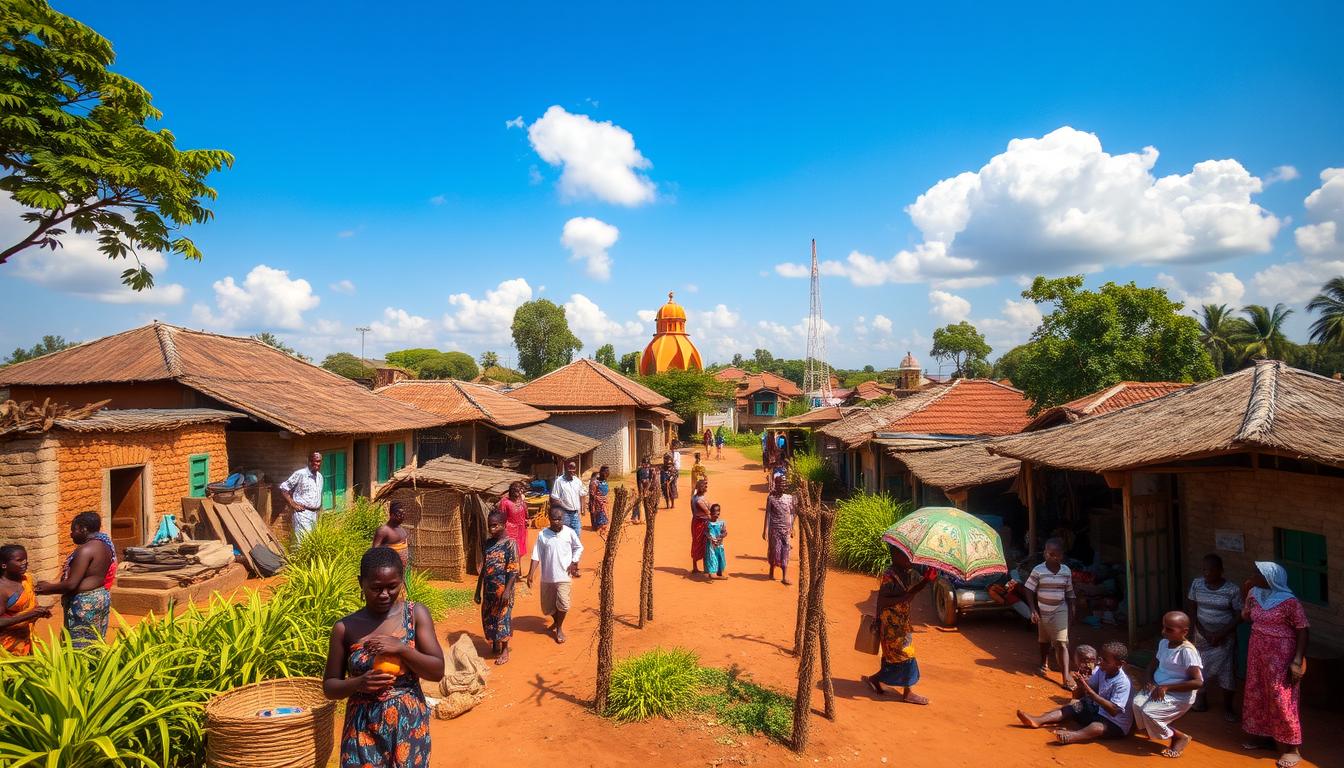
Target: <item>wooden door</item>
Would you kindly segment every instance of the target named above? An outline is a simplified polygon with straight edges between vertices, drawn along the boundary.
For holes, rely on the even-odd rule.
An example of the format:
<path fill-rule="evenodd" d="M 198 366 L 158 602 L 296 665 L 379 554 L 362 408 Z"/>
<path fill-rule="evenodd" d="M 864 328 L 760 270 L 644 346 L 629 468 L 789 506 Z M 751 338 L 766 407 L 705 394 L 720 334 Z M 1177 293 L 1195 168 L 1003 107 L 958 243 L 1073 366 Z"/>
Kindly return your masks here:
<path fill-rule="evenodd" d="M 145 542 L 144 527 L 144 495 L 143 466 L 108 470 L 110 520 L 108 522 L 108 532 L 119 554 L 128 546 L 143 546 Z"/>
<path fill-rule="evenodd" d="M 1165 476 L 1156 476 L 1158 481 L 1131 496 L 1132 531 L 1135 580 L 1135 600 L 1137 624 L 1141 626 L 1160 622 L 1162 615 L 1180 604 L 1174 558 L 1174 544 L 1171 521 L 1171 498 Z"/>

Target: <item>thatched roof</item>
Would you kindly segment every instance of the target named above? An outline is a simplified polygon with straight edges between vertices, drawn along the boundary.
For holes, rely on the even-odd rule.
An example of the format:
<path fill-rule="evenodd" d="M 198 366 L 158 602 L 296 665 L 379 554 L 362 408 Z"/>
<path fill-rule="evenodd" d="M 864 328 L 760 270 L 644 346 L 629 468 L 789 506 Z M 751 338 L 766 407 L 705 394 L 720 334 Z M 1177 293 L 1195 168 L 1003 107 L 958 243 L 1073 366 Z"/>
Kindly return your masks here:
<path fill-rule="evenodd" d="M 441 417 L 375 395 L 358 383 L 301 360 L 254 339 L 219 335 L 157 322 L 0 369 L 0 386 L 59 387 L 63 386 L 174 381 L 219 402 L 298 435 L 323 434 L 377 434 L 443 425 Z"/>
<path fill-rule="evenodd" d="M 956 379 L 944 385 L 922 390 L 910 396 L 876 408 L 857 409 L 839 421 L 821 429 L 821 433 L 840 439 L 852 448 L 874 438 L 890 435 L 937 435 L 979 437 L 1012 434 L 1021 430 L 1029 420 L 1028 412 L 1030 404 L 1021 391 L 996 382 L 982 379 Z"/>
<path fill-rule="evenodd" d="M 600 445 L 602 441 L 551 424 L 543 422 L 509 429 L 497 428 L 500 433 L 524 443 L 563 458 L 574 458 L 590 452 Z"/>
<path fill-rule="evenodd" d="M 1044 410 L 1033 419 L 1022 431 L 1027 432 L 1035 431 L 1067 422 L 1072 422 L 1157 398 L 1178 390 L 1189 387 L 1190 383 L 1168 382 L 1147 382 L 1123 381 L 1067 403 Z"/>
<path fill-rule="evenodd" d="M 508 396 L 532 406 L 548 410 L 559 408 L 616 408 L 630 406 L 649 408 L 668 404 L 669 399 L 605 366 L 587 358 L 580 359 L 507 392 Z"/>
<path fill-rule="evenodd" d="M 490 386 L 453 380 L 404 380 L 373 390 L 377 394 L 440 416 L 449 424 L 459 424 L 482 421 L 498 427 L 509 428 L 538 423 L 550 418 L 548 413 L 509 397 Z"/>
<path fill-rule="evenodd" d="M 819 429 L 819 433 L 835 438 L 851 447 L 864 443 L 886 426 L 934 400 L 945 393 L 945 387 L 929 388 L 897 401 L 873 408 L 853 408 L 840 419 Z"/>
<path fill-rule="evenodd" d="M 1004 438 L 988 446 L 993 453 L 1057 468 L 1096 472 L 1129 469 L 1202 457 L 1258 449 L 1336 466 L 1344 466 L 1344 383 L 1290 367 L 1279 361 L 1260 361 L 1255 366 L 1145 402 L 1102 415 L 1040 431 Z"/>
<path fill-rule="evenodd" d="M 447 456 L 443 456 L 427 462 L 422 467 L 407 467 L 395 473 L 390 480 L 379 488 L 374 500 L 383 500 L 397 490 L 408 487 L 424 487 L 447 488 L 467 493 L 503 494 L 514 481 L 527 482 L 528 477 L 519 473 L 483 465 Z"/>
<path fill-rule="evenodd" d="M 121 433 L 163 431 L 172 431 L 182 427 L 208 423 L 225 423 L 235 418 L 245 418 L 245 414 L 213 409 L 130 409 L 110 410 L 103 408 L 105 401 L 75 408 L 55 403 L 48 399 L 42 403 L 6 401 L 0 404 L 0 436 L 11 434 L 39 434 L 55 429 L 83 433 Z"/>
<path fill-rule="evenodd" d="M 982 440 L 932 450 L 912 451 L 888 448 L 889 454 L 903 463 L 922 483 L 950 491 L 1010 479 L 1018 474 L 1021 462 L 1015 459 L 992 455 L 985 447 L 994 440 Z"/>

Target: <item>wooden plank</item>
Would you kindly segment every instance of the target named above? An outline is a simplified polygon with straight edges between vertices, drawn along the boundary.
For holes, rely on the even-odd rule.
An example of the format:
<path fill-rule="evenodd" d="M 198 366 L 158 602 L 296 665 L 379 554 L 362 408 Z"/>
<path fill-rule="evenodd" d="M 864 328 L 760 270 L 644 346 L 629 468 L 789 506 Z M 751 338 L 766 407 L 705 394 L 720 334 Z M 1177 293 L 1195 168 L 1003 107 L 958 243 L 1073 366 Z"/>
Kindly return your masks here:
<path fill-rule="evenodd" d="M 227 505 L 231 515 L 244 531 L 251 545 L 265 545 L 267 541 L 260 520 L 251 504 L 245 501 L 235 501 Z"/>
<path fill-rule="evenodd" d="M 1126 598 L 1128 643 L 1131 648 L 1137 647 L 1137 612 L 1135 563 L 1133 538 L 1134 534 L 1132 500 L 1132 476 L 1126 475 L 1122 488 L 1124 537 L 1126 568 Z"/>
<path fill-rule="evenodd" d="M 233 520 L 225 505 L 216 504 L 213 500 L 207 498 L 202 500 L 202 507 L 205 511 L 207 517 L 221 539 L 230 542 L 241 551 L 242 555 L 250 570 L 254 573 L 260 575 L 260 570 L 252 559 L 246 537 Z"/>

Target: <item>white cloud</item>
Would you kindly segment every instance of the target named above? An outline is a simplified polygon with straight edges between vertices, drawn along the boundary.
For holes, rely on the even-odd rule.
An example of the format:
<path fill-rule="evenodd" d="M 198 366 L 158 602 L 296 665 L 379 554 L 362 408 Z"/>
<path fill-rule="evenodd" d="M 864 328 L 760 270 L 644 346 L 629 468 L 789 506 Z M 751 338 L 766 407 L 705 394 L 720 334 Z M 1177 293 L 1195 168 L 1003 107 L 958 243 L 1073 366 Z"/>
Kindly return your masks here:
<path fill-rule="evenodd" d="M 1251 281 L 1258 296 L 1270 305 L 1278 302 L 1301 303 L 1308 301 L 1319 292 L 1322 285 L 1328 280 L 1344 273 L 1344 259 L 1336 260 L 1308 260 L 1272 265 L 1254 275 Z"/>
<path fill-rule="evenodd" d="M 506 120 L 505 123 L 506 128 L 516 128 L 520 129 L 524 128 L 525 124 L 524 118 L 520 115 L 512 119 Z"/>
<path fill-rule="evenodd" d="M 725 304 L 719 303 L 712 310 L 696 312 L 692 321 L 695 326 L 687 328 L 689 333 L 707 333 L 717 331 L 725 331 L 737 328 L 740 320 L 740 313 L 730 310 Z"/>
<path fill-rule="evenodd" d="M 564 199 L 594 198 L 617 205 L 636 206 L 653 202 L 656 196 L 656 185 L 639 171 L 651 167 L 652 163 L 637 150 L 632 133 L 608 121 L 597 122 L 584 115 L 571 114 L 559 106 L 553 106 L 528 127 L 529 142 L 540 157 L 550 165 L 563 167 L 558 187 Z"/>
<path fill-rule="evenodd" d="M 1227 305 L 1235 308 L 1240 306 L 1245 293 L 1245 285 L 1233 272 L 1205 272 L 1203 284 L 1191 288 L 1174 276 L 1159 272 L 1155 278 L 1158 285 L 1166 290 L 1172 298 L 1185 304 L 1186 311 L 1195 312 L 1204 304 Z"/>
<path fill-rule="evenodd" d="M 347 230 L 342 230 L 337 233 L 338 238 L 347 239 L 354 237 L 356 234 L 356 229 L 345 229 Z"/>
<path fill-rule="evenodd" d="M 195 304 L 192 311 L 193 318 L 206 325 L 226 329 L 299 329 L 304 327 L 303 313 L 318 306 L 320 298 L 313 293 L 311 285 L 304 279 L 291 279 L 287 271 L 272 268 L 266 265 L 258 265 L 249 272 L 240 286 L 231 275 L 213 283 L 216 305 L 214 310 L 204 304 Z"/>
<path fill-rule="evenodd" d="M 1029 299 L 1013 300 L 1009 299 L 1004 301 L 999 318 L 985 318 L 974 321 L 974 325 L 985 335 L 987 341 L 996 352 L 1001 354 L 1011 348 L 1025 342 L 1042 322 L 1042 315 L 1037 306 Z"/>
<path fill-rule="evenodd" d="M 611 259 L 608 251 L 619 239 L 619 229 L 593 217 L 575 217 L 568 220 L 564 225 L 561 238 L 562 245 L 571 251 L 570 261 L 584 261 L 586 274 L 592 278 L 604 281 L 610 279 L 611 267 Z"/>
<path fill-rule="evenodd" d="M 584 295 L 576 293 L 563 305 L 570 328 L 584 343 L 586 347 L 595 346 L 610 342 L 619 342 L 631 344 L 641 340 L 644 333 L 644 326 L 636 321 L 620 322 L 612 319 L 594 302 Z"/>
<path fill-rule="evenodd" d="M 893 332 L 893 324 L 891 320 L 882 314 L 877 314 L 872 319 L 871 324 L 873 328 L 884 334 L 889 335 Z"/>
<path fill-rule="evenodd" d="M 407 346 L 428 344 L 435 339 L 435 327 L 430 319 L 412 314 L 403 309 L 389 307 L 384 309 L 383 320 L 370 323 L 370 335 L 376 342 L 389 342 L 396 345 Z"/>
<path fill-rule="evenodd" d="M 533 290 L 524 278 L 519 277 L 501 282 L 495 289 L 488 290 L 483 298 L 477 299 L 466 293 L 458 293 L 449 296 L 448 301 L 453 310 L 443 316 L 443 326 L 450 332 L 477 336 L 489 342 L 502 343 L 511 340 L 511 329 L 514 313 L 519 306 L 533 298 Z"/>
<path fill-rule="evenodd" d="M 343 279 L 339 281 L 328 285 L 333 292 L 345 294 L 354 294 L 356 291 L 356 285 L 350 279 Z"/>
<path fill-rule="evenodd" d="M 851 252 L 843 262 L 832 260 L 822 261 L 819 265 L 820 275 L 846 277 L 857 286 L 876 286 L 888 283 L 914 283 L 937 279 L 949 281 L 957 275 L 966 273 L 975 267 L 974 261 L 948 256 L 946 248 L 942 243 L 923 243 L 910 250 L 902 250 L 889 259 L 883 260 L 858 251 Z M 784 278 L 810 278 L 810 269 L 807 265 L 785 263 L 775 265 L 775 272 Z M 975 284 L 984 278 L 972 277 L 963 279 Z"/>
<path fill-rule="evenodd" d="M 1344 212 L 1344 168 L 1328 168 L 1320 173 L 1321 186 L 1309 194 L 1304 202 L 1308 219 L 1314 223 L 1297 228 L 1295 232 L 1296 244 L 1307 258 L 1344 258 Z"/>
<path fill-rule="evenodd" d="M 967 318 L 971 310 L 971 303 L 962 297 L 940 290 L 934 290 L 927 294 L 931 305 L 930 313 L 949 323 L 957 323 Z"/>
<path fill-rule="evenodd" d="M 684 286 L 685 290 L 690 293 L 698 293 L 700 289 L 698 285 L 693 283 L 689 283 Z"/>
<path fill-rule="evenodd" d="M 1282 165 L 1274 168 L 1264 179 L 1264 184 L 1266 187 L 1275 183 L 1284 182 L 1295 180 L 1301 176 L 1297 168 L 1291 165 Z"/>
<path fill-rule="evenodd" d="M 657 312 L 656 310 L 646 309 L 636 311 L 636 315 L 642 322 L 649 323 L 654 322 L 656 318 Z"/>
<path fill-rule="evenodd" d="M 775 265 L 774 269 L 779 276 L 787 278 L 810 278 L 810 268 L 806 265 L 795 263 L 781 263 Z"/>
<path fill-rule="evenodd" d="M 941 289 L 952 290 L 957 290 L 982 287 L 997 283 L 997 278 L 990 276 L 972 276 L 946 279 L 936 279 L 930 282 L 932 287 Z"/>
<path fill-rule="evenodd" d="M 429 203 L 435 206 L 440 206 L 446 203 L 447 199 L 445 195 L 441 194 L 437 194 L 429 198 Z"/>

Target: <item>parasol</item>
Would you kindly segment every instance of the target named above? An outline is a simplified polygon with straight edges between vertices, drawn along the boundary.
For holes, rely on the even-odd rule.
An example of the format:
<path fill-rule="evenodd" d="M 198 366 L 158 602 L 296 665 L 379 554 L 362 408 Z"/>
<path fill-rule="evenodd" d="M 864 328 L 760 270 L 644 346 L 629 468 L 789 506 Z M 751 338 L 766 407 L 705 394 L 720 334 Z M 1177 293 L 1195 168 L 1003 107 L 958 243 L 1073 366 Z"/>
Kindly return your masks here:
<path fill-rule="evenodd" d="M 968 580 L 987 574 L 1007 572 L 999 534 L 983 521 L 959 509 L 947 507 L 923 507 L 910 514 L 886 530 L 882 536 L 883 541 L 898 547 L 916 564 L 928 566 L 951 573 L 961 579 Z"/>

